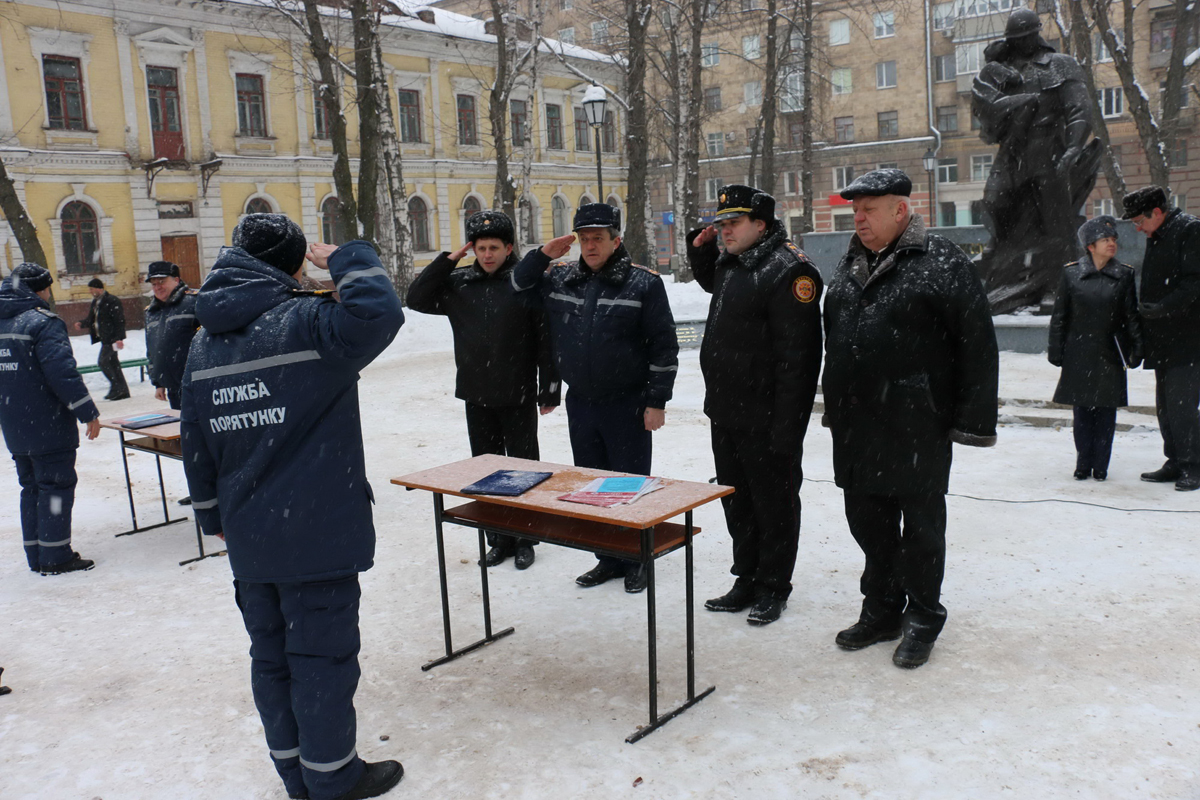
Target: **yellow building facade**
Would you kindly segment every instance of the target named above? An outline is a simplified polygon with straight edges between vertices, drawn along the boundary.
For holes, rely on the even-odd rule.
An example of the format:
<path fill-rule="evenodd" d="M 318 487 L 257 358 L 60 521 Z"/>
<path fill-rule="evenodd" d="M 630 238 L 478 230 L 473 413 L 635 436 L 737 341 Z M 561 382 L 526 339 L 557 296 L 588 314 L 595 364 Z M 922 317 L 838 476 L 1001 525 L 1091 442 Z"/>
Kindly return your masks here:
<path fill-rule="evenodd" d="M 243 214 L 259 211 L 283 212 L 299 222 L 311 241 L 329 240 L 335 193 L 326 118 L 317 101 L 316 67 L 300 35 L 284 17 L 261 3 L 118 0 L 16 0 L 0 8 L 0 152 L 56 276 L 55 294 L 65 317 L 76 317 L 90 297 L 85 284 L 96 276 L 133 307 L 149 292 L 144 280 L 147 264 L 163 258 L 179 263 L 189 284 L 199 284 Z M 393 109 L 399 130 L 418 267 L 463 244 L 466 215 L 492 206 L 496 167 L 488 113 L 496 46 L 480 21 L 439 9 L 387 18 L 381 34 Z M 602 200 L 621 206 L 624 197 L 623 116 L 613 102 L 601 145 L 604 197 L 598 193 L 594 134 L 583 118 L 581 103 L 589 78 L 615 90 L 621 70 L 606 56 L 563 44 L 561 58 L 544 49 L 539 55 L 536 85 L 525 77 L 512 92 L 510 170 L 518 187 L 531 187 L 519 225 L 523 244 L 541 242 L 564 230 L 580 203 Z M 0 268 L 5 274 L 22 259 L 15 239 L 6 225 L 0 227 Z M 357 132 L 352 81 L 343 87 L 348 130 Z M 331 36 L 349 37 L 330 21 Z"/>

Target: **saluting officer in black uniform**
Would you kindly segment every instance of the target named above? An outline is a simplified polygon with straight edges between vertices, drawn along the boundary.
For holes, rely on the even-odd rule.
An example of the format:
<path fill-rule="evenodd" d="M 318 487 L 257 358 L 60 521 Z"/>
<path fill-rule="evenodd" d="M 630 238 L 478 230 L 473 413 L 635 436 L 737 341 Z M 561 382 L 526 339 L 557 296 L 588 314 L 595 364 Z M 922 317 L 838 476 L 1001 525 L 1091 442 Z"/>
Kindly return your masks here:
<path fill-rule="evenodd" d="M 545 316 L 541 306 L 528 295 L 515 294 L 511 288 L 511 272 L 517 260 L 513 250 L 514 230 L 511 218 L 499 211 L 482 211 L 467 219 L 467 244 L 455 253 L 443 252 L 421 271 L 410 287 L 406 300 L 411 310 L 448 316 L 453 331 L 457 372 L 455 396 L 465 402 L 467 427 L 472 455 L 493 454 L 539 460 L 537 409 L 547 415 L 560 403 L 560 383 L 553 362 Z M 534 563 L 534 542 L 490 531 L 487 536 L 492 547 L 485 556 L 486 566 L 497 566 L 513 554 L 516 568 L 524 570 Z M 470 266 L 455 268 L 471 249 L 476 261 Z"/>
<path fill-rule="evenodd" d="M 801 515 L 802 447 L 814 400 L 822 355 L 820 304 L 822 281 L 814 264 L 789 240 L 781 222 L 774 217 L 775 198 L 748 185 L 729 185 L 721 188 L 715 225 L 688 233 L 688 260 L 698 283 L 713 295 L 700 356 L 706 387 L 704 411 L 709 418 L 718 481 L 737 490 L 722 500 L 733 547 L 734 586 L 726 595 L 706 601 L 708 610 L 737 612 L 754 605 L 747 621 L 758 626 L 776 621 L 786 607 L 797 550 Z M 726 248 L 722 254 L 717 247 L 718 235 Z"/>
<path fill-rule="evenodd" d="M 645 475 L 651 472 L 652 432 L 662 427 L 677 370 L 678 345 L 671 311 L 661 277 L 651 269 L 633 264 L 621 241 L 619 211 L 605 203 L 583 204 L 576 213 L 573 226 L 580 240 L 581 256 L 578 262 L 551 262 L 566 255 L 576 235 L 569 234 L 552 240 L 541 248 L 529 252 L 513 270 L 513 288 L 539 298 L 546 308 L 558 370 L 568 387 L 566 403 L 573 456 L 576 466 Z M 649 577 L 639 564 L 602 556 L 597 566 L 575 579 L 580 586 L 592 587 L 624 573 L 627 593 L 644 591 Z"/>

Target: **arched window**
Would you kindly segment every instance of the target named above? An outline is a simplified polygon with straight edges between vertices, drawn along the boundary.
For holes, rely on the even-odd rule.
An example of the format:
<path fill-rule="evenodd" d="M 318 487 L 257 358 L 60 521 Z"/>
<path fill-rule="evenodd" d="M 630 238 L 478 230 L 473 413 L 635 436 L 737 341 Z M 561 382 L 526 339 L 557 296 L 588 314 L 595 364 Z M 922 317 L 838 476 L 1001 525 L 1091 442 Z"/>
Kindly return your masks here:
<path fill-rule="evenodd" d="M 586 193 L 580 196 L 579 203 L 580 206 L 596 202 Z"/>
<path fill-rule="evenodd" d="M 72 201 L 64 207 L 61 214 L 61 224 L 62 244 L 67 272 L 81 273 L 98 271 L 102 268 L 99 229 L 95 211 L 86 203 L 79 201 Z"/>
<path fill-rule="evenodd" d="M 615 195 L 611 195 L 606 200 L 607 204 L 615 208 L 621 209 L 621 203 L 619 198 Z"/>
<path fill-rule="evenodd" d="M 466 240 L 466 223 L 474 214 L 478 213 L 482 210 L 482 206 L 479 200 L 475 196 L 468 195 L 464 200 L 462 208 L 463 231 L 464 243 Z"/>
<path fill-rule="evenodd" d="M 570 232 L 570 228 L 568 216 L 568 207 L 566 201 L 559 196 L 555 196 L 552 201 L 553 236 L 556 238 L 563 236 Z"/>
<path fill-rule="evenodd" d="M 336 245 L 340 245 L 344 243 L 340 225 L 341 205 L 337 197 L 331 196 L 324 200 L 321 206 L 322 228 L 322 239 L 324 243 Z"/>
<path fill-rule="evenodd" d="M 420 197 L 411 197 L 408 206 L 410 221 L 410 229 L 413 240 L 413 250 L 419 252 L 426 252 L 432 249 L 430 242 L 428 211 L 426 203 Z"/>
<path fill-rule="evenodd" d="M 245 209 L 245 214 L 275 213 L 269 202 L 263 198 L 251 198 L 247 203 Z"/>

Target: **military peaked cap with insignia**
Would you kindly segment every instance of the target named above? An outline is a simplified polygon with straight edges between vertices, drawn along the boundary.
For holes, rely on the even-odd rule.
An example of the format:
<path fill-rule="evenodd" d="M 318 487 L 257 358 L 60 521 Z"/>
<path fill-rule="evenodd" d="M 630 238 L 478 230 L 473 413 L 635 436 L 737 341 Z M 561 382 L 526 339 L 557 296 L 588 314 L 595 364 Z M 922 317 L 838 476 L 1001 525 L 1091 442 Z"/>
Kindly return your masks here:
<path fill-rule="evenodd" d="M 860 196 L 878 196 L 897 195 L 906 197 L 910 196 L 912 188 L 911 180 L 902 170 L 894 168 L 885 168 L 868 172 L 857 178 L 840 192 L 840 196 L 847 201 Z"/>
<path fill-rule="evenodd" d="M 1148 214 L 1156 208 L 1168 210 L 1167 194 L 1163 188 L 1156 186 L 1149 186 L 1125 195 L 1122 201 L 1124 211 L 1122 219 L 1127 219 Z"/>
<path fill-rule="evenodd" d="M 772 196 L 754 187 L 738 184 L 722 186 L 718 193 L 718 208 L 714 221 L 722 221 L 744 215 L 770 223 L 775 220 L 775 201 Z"/>
<path fill-rule="evenodd" d="M 1080 243 L 1086 247 L 1101 239 L 1108 238 L 1118 239 L 1117 221 L 1113 216 L 1103 215 L 1087 221 L 1078 229 L 1078 236 Z"/>
<path fill-rule="evenodd" d="M 574 216 L 573 230 L 576 231 L 587 228 L 612 228 L 620 232 L 621 226 L 621 219 L 620 210 L 605 203 L 590 203 L 579 206 Z"/>
<path fill-rule="evenodd" d="M 515 238 L 514 226 L 510 218 L 505 214 L 499 211 L 488 210 L 476 213 L 467 219 L 466 226 L 467 240 L 473 243 L 479 238 L 496 238 L 509 245 L 514 244 Z"/>
<path fill-rule="evenodd" d="M 13 285 L 21 284 L 33 292 L 41 291 L 52 285 L 53 278 L 50 272 L 44 267 L 32 262 L 23 262 L 12 270 Z"/>
<path fill-rule="evenodd" d="M 180 268 L 174 263 L 167 261 L 155 261 L 148 264 L 146 282 L 150 282 L 153 278 L 176 277 L 180 277 Z"/>

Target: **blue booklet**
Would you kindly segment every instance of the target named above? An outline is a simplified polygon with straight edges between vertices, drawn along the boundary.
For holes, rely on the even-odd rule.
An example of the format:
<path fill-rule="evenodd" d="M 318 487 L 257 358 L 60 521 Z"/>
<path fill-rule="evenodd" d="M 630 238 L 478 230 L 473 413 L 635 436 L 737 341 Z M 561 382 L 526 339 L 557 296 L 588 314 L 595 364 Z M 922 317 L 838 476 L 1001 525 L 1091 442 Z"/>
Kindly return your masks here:
<path fill-rule="evenodd" d="M 129 429 L 138 429 L 163 425 L 180 421 L 179 416 L 163 414 L 141 414 L 113 421 L 123 427 Z"/>
<path fill-rule="evenodd" d="M 517 470 L 499 470 L 463 488 L 463 494 L 478 494 L 504 496 L 518 496 L 551 477 L 553 473 L 549 472 L 521 471 Z"/>

